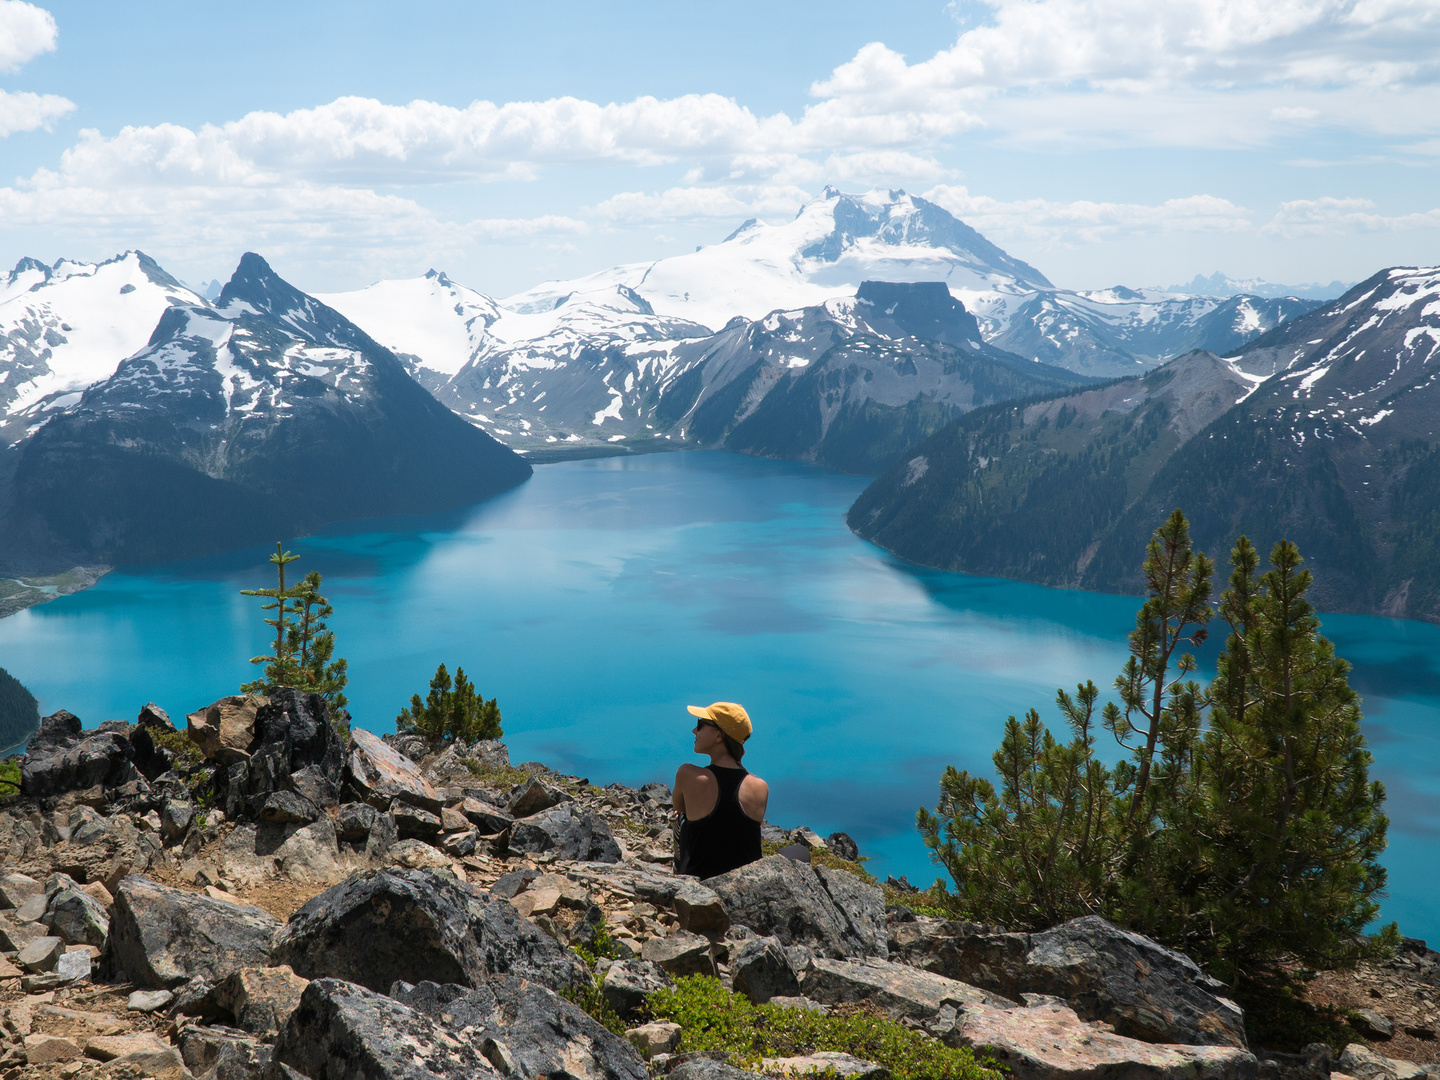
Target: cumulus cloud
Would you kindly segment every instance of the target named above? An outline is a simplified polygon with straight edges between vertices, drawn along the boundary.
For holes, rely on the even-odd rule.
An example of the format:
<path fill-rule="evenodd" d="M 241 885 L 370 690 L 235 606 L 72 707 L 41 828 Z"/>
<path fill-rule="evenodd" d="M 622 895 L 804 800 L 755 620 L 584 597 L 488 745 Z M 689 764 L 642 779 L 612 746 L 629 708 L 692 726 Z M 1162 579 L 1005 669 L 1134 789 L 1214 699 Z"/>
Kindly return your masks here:
<path fill-rule="evenodd" d="M 0 89 L 0 137 L 15 133 L 50 127 L 53 121 L 73 110 L 75 105 L 63 97 L 47 94 L 43 95 L 27 92 L 8 92 Z"/>
<path fill-rule="evenodd" d="M 716 219 L 736 222 L 751 217 L 790 216 L 805 202 L 814 196 L 809 192 L 794 186 L 751 185 L 676 186 L 659 193 L 625 192 L 604 200 L 590 209 L 595 215 L 613 223 L 651 223 Z"/>
<path fill-rule="evenodd" d="M 1376 203 L 1366 198 L 1323 197 L 1318 199 L 1282 202 L 1274 217 L 1262 228 L 1264 233 L 1284 239 L 1291 239 L 1303 236 L 1365 232 L 1396 232 L 1440 227 L 1440 209 L 1397 215 L 1384 215 L 1376 212 Z"/>
<path fill-rule="evenodd" d="M 0 0 L 0 73 L 14 72 L 34 57 L 55 49 L 58 36 L 58 28 L 52 15 L 47 11 L 23 0 Z"/>

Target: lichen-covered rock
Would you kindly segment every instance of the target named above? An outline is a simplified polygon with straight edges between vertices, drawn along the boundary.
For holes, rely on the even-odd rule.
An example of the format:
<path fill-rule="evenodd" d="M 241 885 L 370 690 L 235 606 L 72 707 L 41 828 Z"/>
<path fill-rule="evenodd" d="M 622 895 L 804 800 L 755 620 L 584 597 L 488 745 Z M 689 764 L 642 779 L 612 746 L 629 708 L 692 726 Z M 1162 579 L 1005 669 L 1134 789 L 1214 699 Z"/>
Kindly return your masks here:
<path fill-rule="evenodd" d="M 276 1041 L 273 1060 L 315 1080 L 361 1077 L 371 1080 L 478 1080 L 482 1078 L 567 1076 L 579 1080 L 648 1080 L 645 1066 L 635 1049 L 548 989 L 523 979 L 501 976 L 474 990 L 454 985 L 397 985 L 390 997 L 340 980 L 318 979 L 310 984 Z"/>
<path fill-rule="evenodd" d="M 628 1018 L 638 1013 L 649 995 L 675 984 L 668 974 L 652 961 L 640 959 L 630 959 L 617 962 L 609 967 L 601 986 L 601 994 L 608 1007 L 623 1018 Z"/>
<path fill-rule="evenodd" d="M 105 906 L 75 884 L 57 890 L 48 902 L 46 921 L 52 932 L 71 945 L 92 945 L 103 949 L 109 936 L 110 918 Z"/>
<path fill-rule="evenodd" d="M 683 929 L 699 933 L 721 935 L 729 928 L 731 921 L 723 902 L 715 892 L 699 882 L 683 877 L 670 903 Z"/>
<path fill-rule="evenodd" d="M 407 804 L 438 814 L 442 801 L 431 784 L 424 778 L 418 765 L 412 760 L 369 732 L 357 727 L 352 729 L 349 753 L 346 765 L 348 779 L 367 801 L 379 809 L 388 809 L 392 801 L 397 799 Z"/>
<path fill-rule="evenodd" d="M 508 844 L 511 851 L 531 853 L 550 852 L 561 858 L 579 861 L 618 863 L 623 855 L 608 825 L 597 815 L 578 809 L 571 803 L 564 803 L 526 817 L 517 819 L 511 824 Z"/>
<path fill-rule="evenodd" d="M 506 806 L 506 813 L 513 818 L 525 818 L 549 809 L 571 800 L 571 796 L 561 789 L 544 781 L 538 777 L 534 777 L 518 787 Z"/>
<path fill-rule="evenodd" d="M 1259 1067 L 1254 1056 L 1239 1047 L 1149 1043 L 1115 1034 L 1105 1025 L 1083 1021 L 1074 1010 L 1057 1002 L 1027 1008 L 1001 1009 L 981 1004 L 967 1006 L 943 1040 L 950 1044 L 982 1049 L 1008 1068 L 1015 1080 L 1208 1080 L 1254 1080 Z"/>
<path fill-rule="evenodd" d="M 198 976 L 214 980 L 241 966 L 262 966 L 268 963 L 271 943 L 281 923 L 262 910 L 164 886 L 142 876 L 131 874 L 118 883 L 111 929 L 111 947 L 116 962 L 129 980 L 143 987 L 172 989 Z"/>
<path fill-rule="evenodd" d="M 101 786 L 111 787 L 123 784 L 139 775 L 132 762 L 134 750 L 126 735 L 113 731 L 98 730 L 86 736 L 77 717 L 63 710 L 42 719 L 39 731 L 31 739 L 21 760 L 21 793 L 33 799 Z"/>
<path fill-rule="evenodd" d="M 1424 1080 L 1427 1074 L 1424 1068 L 1409 1060 L 1388 1058 L 1362 1044 L 1355 1043 L 1347 1045 L 1338 1062 L 1338 1071 L 1358 1080 Z"/>
<path fill-rule="evenodd" d="M 1015 1003 L 961 982 L 905 965 L 877 959 L 843 961 L 817 957 L 811 962 L 800 981 L 801 994 L 809 999 L 828 1005 L 862 1002 L 882 1009 L 895 1018 L 930 1019 L 947 1003 L 960 1008 L 982 1003 L 1002 1008 L 1014 1007 Z"/>
<path fill-rule="evenodd" d="M 766 1075 L 786 1077 L 807 1077 L 819 1074 L 833 1077 L 837 1080 L 889 1080 L 889 1071 L 877 1064 L 840 1051 L 814 1051 L 805 1055 L 786 1057 L 765 1058 L 762 1062 L 762 1067 Z"/>
<path fill-rule="evenodd" d="M 278 1031 L 298 1005 L 308 981 L 296 975 L 287 965 L 274 967 L 245 967 L 234 970 L 215 986 L 212 996 L 217 1005 L 231 1016 L 239 1027 L 254 1033 Z"/>
<path fill-rule="evenodd" d="M 703 883 L 720 897 L 732 921 L 749 927 L 762 935 L 774 935 L 784 945 L 804 944 L 820 955 L 838 959 L 867 956 L 886 957 L 883 891 L 867 885 L 843 871 L 824 870 L 822 874 L 810 866 L 776 854 L 707 880 Z"/>
<path fill-rule="evenodd" d="M 561 948 L 554 939 L 518 915 L 508 901 L 496 900 L 445 873 L 427 870 L 377 870 L 358 873 L 306 902 L 276 937 L 273 961 L 288 964 L 301 976 L 342 978 L 384 993 L 397 980 L 418 982 L 427 979 L 474 986 L 497 974 L 516 974 L 560 991 L 589 984 L 591 976 L 575 954 Z"/>
<path fill-rule="evenodd" d="M 255 1080 L 262 1075 L 271 1058 L 272 1048 L 235 1031 L 202 1026 L 186 1026 L 180 1031 L 178 1047 L 185 1065 L 193 1076 L 205 1080 Z"/>
<path fill-rule="evenodd" d="M 670 974 L 677 977 L 701 974 L 714 976 L 716 972 L 709 939 L 702 936 L 681 930 L 669 936 L 657 936 L 646 941 L 642 948 L 642 959 L 653 962 Z"/>
<path fill-rule="evenodd" d="M 799 980 L 777 938 L 768 936 L 753 938 L 742 942 L 731 952 L 730 963 L 733 974 L 733 989 L 754 1003 L 764 1004 L 776 996 L 796 996 L 800 994 Z"/>

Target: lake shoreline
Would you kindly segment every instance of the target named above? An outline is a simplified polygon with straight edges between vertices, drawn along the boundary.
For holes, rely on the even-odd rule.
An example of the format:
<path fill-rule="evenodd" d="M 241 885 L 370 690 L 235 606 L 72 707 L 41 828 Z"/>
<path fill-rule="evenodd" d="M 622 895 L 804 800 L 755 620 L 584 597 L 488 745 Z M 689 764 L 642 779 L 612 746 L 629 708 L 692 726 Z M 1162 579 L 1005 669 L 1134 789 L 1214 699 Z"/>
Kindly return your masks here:
<path fill-rule="evenodd" d="M 106 565 L 92 567 L 78 566 L 59 574 L 29 576 L 13 578 L 0 578 L 0 618 L 88 589 L 116 568 Z"/>

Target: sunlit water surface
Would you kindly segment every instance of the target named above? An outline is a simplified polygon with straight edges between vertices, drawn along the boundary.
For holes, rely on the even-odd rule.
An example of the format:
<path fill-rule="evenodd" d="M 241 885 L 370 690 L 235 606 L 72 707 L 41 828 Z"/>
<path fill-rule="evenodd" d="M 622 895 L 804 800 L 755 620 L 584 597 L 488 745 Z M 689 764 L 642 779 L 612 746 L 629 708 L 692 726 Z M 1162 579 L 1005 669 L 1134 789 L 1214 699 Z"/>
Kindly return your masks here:
<path fill-rule="evenodd" d="M 351 661 L 350 707 L 359 724 L 381 733 L 442 661 L 465 672 L 500 704 L 513 761 L 540 760 L 598 783 L 670 780 L 691 747 L 686 704 L 735 699 L 749 708 L 757 727 L 745 762 L 771 784 L 770 821 L 853 834 L 874 871 L 926 883 L 937 874 L 912 824 L 917 806 L 933 804 L 945 764 L 986 772 L 1005 717 L 1033 706 L 1052 721 L 1055 689 L 1090 678 L 1106 689 L 1123 661 L 1135 600 L 917 569 L 854 537 L 842 519 L 865 481 L 813 468 L 717 453 L 686 453 L 544 465 L 516 491 L 450 516 L 377 520 L 290 543 L 300 572 L 322 571 L 341 653 Z M 133 719 L 144 702 L 154 699 L 178 719 L 253 677 L 246 661 L 266 647 L 259 603 L 239 591 L 273 583 L 263 547 L 114 573 L 89 590 L 0 621 L 0 662 L 39 696 L 43 713 L 66 707 L 90 726 L 111 718 Z M 1390 895 L 1383 912 L 1410 935 L 1440 937 L 1440 857 L 1440 627 L 1396 620 L 1330 615 L 1324 629 L 1355 667 L 1351 680 L 1364 696 L 1365 730 L 1391 798 Z"/>

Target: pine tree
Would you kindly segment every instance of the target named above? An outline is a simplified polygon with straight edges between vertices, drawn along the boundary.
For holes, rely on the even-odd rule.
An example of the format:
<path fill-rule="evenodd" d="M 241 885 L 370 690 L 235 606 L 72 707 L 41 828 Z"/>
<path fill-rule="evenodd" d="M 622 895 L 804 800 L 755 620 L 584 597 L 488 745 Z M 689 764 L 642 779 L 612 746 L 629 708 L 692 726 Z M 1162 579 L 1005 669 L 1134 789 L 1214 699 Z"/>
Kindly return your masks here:
<path fill-rule="evenodd" d="M 1257 580 L 1258 556 L 1243 536 L 1232 553 L 1233 574 L 1219 608 L 1231 631 L 1211 691 L 1213 706 L 1199 753 L 1207 836 L 1203 851 L 1206 880 L 1198 927 L 1211 938 L 1203 947 L 1216 960 L 1217 973 L 1234 982 L 1271 957 L 1287 952 L 1318 966 L 1331 966 L 1387 947 L 1393 934 L 1367 943 L 1361 932 L 1376 916 L 1387 874 L 1377 861 L 1386 844 L 1383 785 L 1367 778 L 1372 760 L 1361 733 L 1359 699 L 1348 683 L 1349 664 L 1335 656 L 1332 644 L 1319 633 L 1319 620 L 1305 596 L 1313 581 L 1294 544 L 1282 539 L 1272 550 L 1269 570 Z"/>
<path fill-rule="evenodd" d="M 443 662 L 430 682 L 427 698 L 423 702 L 418 694 L 412 696 L 408 710 L 401 712 L 396 719 L 397 730 L 419 734 L 432 740 L 445 739 L 470 743 L 478 740 L 502 737 L 501 716 L 496 699 L 485 700 L 466 677 L 462 667 L 457 669 L 453 682 Z"/>
<path fill-rule="evenodd" d="M 242 590 L 242 595 L 271 598 L 272 603 L 262 604 L 262 610 L 275 612 L 274 618 L 265 619 L 266 624 L 275 628 L 276 634 L 273 654 L 253 657 L 249 663 L 266 665 L 262 678 L 241 687 L 244 692 L 263 692 L 267 686 L 294 686 L 300 674 L 290 642 L 291 618 L 295 615 L 290 603 L 298 597 L 297 589 L 286 587 L 286 567 L 300 557 L 283 550 L 283 543 L 277 542 L 275 553 L 268 560 L 277 567 L 278 587 L 273 589 Z"/>
<path fill-rule="evenodd" d="M 267 597 L 273 602 L 262 605 L 263 610 L 275 612 L 275 616 L 264 621 L 276 629 L 274 653 L 251 658 L 251 664 L 266 664 L 263 676 L 240 687 L 243 692 L 265 693 L 271 687 L 291 687 L 321 694 L 332 709 L 333 718 L 343 734 L 348 725 L 348 716 L 342 711 L 348 700 L 342 691 L 348 683 L 348 662 L 344 659 L 333 659 L 336 638 L 325 622 L 334 614 L 332 605 L 319 592 L 323 576 L 314 570 L 294 586 L 286 586 L 286 567 L 299 558 L 277 542 L 276 552 L 268 560 L 277 567 L 278 582 L 275 589 L 243 590 L 241 595 Z"/>

